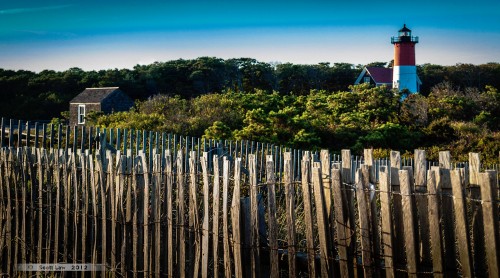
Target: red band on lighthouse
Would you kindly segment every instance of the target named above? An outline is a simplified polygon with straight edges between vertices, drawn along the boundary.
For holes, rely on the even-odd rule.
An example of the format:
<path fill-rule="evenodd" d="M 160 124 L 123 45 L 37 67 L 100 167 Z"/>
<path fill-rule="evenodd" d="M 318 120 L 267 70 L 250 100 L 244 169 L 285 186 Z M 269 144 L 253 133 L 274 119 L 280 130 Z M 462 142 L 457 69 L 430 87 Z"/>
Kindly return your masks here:
<path fill-rule="evenodd" d="M 394 48 L 394 66 L 395 66 L 415 65 L 415 43 L 411 42 L 404 42 L 400 43 L 395 43 Z"/>

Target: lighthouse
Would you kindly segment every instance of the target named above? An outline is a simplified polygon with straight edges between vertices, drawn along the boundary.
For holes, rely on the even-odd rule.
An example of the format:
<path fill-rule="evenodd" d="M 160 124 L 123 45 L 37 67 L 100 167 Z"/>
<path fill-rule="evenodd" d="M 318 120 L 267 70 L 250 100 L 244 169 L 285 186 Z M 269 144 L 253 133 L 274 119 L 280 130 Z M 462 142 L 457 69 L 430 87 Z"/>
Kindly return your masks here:
<path fill-rule="evenodd" d="M 393 83 L 393 88 L 401 91 L 405 89 L 412 93 L 415 93 L 419 91 L 420 80 L 417 75 L 417 71 L 415 61 L 415 46 L 418 41 L 418 37 L 413 37 L 409 28 L 404 24 L 403 28 L 398 31 L 398 37 L 391 37 L 391 43 L 394 44 Z"/>

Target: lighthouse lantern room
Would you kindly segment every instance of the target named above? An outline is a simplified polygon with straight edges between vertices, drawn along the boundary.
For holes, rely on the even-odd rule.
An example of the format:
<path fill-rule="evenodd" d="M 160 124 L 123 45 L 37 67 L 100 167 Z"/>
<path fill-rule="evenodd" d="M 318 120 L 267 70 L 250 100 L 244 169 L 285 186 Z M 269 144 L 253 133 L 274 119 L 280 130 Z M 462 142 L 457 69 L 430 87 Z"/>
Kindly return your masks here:
<path fill-rule="evenodd" d="M 409 28 L 404 25 L 402 29 L 399 30 L 397 37 L 392 37 L 391 42 L 394 46 L 393 82 L 393 88 L 401 90 L 407 89 L 409 92 L 414 93 L 419 91 L 420 80 L 418 79 L 415 61 L 415 44 L 418 43 L 418 37 L 413 37 Z"/>

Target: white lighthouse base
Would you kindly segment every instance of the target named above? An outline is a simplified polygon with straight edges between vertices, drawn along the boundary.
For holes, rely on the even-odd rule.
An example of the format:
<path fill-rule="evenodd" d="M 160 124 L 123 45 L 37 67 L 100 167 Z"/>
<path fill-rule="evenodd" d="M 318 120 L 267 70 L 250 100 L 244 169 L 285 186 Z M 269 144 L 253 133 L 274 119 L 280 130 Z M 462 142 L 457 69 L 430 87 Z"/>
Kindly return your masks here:
<path fill-rule="evenodd" d="M 418 86 L 417 81 L 418 83 L 417 71 L 416 66 L 393 66 L 393 88 L 401 90 L 407 89 L 412 93 L 418 92 Z"/>

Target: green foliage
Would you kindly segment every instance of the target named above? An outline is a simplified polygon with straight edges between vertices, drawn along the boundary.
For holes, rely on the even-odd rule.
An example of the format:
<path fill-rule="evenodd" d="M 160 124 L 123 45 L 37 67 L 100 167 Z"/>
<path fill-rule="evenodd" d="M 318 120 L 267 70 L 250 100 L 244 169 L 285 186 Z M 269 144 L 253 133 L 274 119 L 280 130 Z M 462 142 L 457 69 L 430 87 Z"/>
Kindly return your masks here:
<path fill-rule="evenodd" d="M 164 124 L 165 118 L 160 114 L 153 113 L 149 114 L 140 113 L 133 111 L 129 112 L 118 112 L 108 115 L 103 115 L 96 120 L 96 126 L 100 127 L 115 128 L 124 128 L 138 130 L 161 131 L 166 131 Z"/>
<path fill-rule="evenodd" d="M 468 151 L 483 151 L 485 159 L 498 159 L 500 123 L 500 63 L 490 63 L 482 65 L 458 64 L 454 66 L 443 66 L 428 64 L 418 66 L 418 74 L 423 83 L 420 94 L 403 95 L 386 87 L 374 87 L 367 84 L 351 86 L 363 66 L 344 63 L 321 63 L 314 65 L 276 64 L 263 63 L 250 58 L 229 59 L 225 60 L 212 57 L 202 57 L 192 60 L 177 60 L 136 66 L 132 69 L 115 69 L 87 72 L 75 67 L 62 72 L 46 70 L 38 73 L 0 69 L 0 116 L 27 120 L 55 118 L 68 109 L 70 100 L 87 87 L 118 86 L 137 102 L 132 111 L 110 114 L 88 113 L 86 123 L 102 127 L 116 127 L 170 132 L 178 134 L 217 139 L 242 139 L 280 144 L 289 147 L 308 149 L 327 148 L 334 150 L 349 148 L 359 154 L 364 147 L 373 147 L 381 156 L 389 149 L 397 149 L 404 153 L 418 147 L 427 149 L 431 158 L 438 150 L 448 149 L 454 154 L 465 157 Z M 372 66 L 385 66 L 384 62 L 373 62 Z M 56 118 L 54 124 L 62 123 L 63 118 Z"/>
<path fill-rule="evenodd" d="M 235 130 L 234 135 L 235 139 L 240 140 L 246 140 L 264 142 L 274 143 L 278 143 L 276 131 L 272 127 L 272 123 L 265 112 L 262 108 L 257 108 L 250 110 L 246 113 L 245 119 L 243 120 L 244 126 L 241 130 Z"/>
<path fill-rule="evenodd" d="M 231 139 L 232 137 L 232 133 L 230 128 L 222 122 L 218 121 L 215 121 L 212 126 L 206 129 L 204 133 L 203 138 L 210 139 L 214 139 L 218 140 L 225 139 Z"/>
<path fill-rule="evenodd" d="M 360 137 L 358 141 L 358 145 L 364 148 L 370 147 L 373 148 L 379 148 L 401 150 L 410 150 L 416 148 L 419 144 L 420 134 L 416 132 L 412 132 L 405 126 L 389 122 L 379 126 L 373 130 L 369 132 L 366 136 Z"/>

